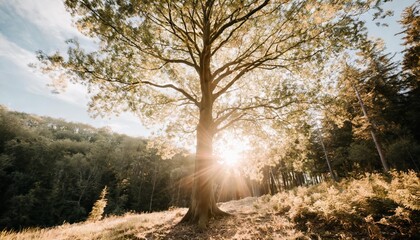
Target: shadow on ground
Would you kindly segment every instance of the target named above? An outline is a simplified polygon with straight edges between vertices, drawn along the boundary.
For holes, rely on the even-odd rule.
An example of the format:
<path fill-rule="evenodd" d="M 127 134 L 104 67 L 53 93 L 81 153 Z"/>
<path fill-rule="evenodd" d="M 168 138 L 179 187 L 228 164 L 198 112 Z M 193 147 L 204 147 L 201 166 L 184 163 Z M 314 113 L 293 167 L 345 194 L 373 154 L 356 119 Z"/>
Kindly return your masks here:
<path fill-rule="evenodd" d="M 146 239 L 163 239 L 184 240 L 201 239 L 205 240 L 210 239 L 233 239 L 238 230 L 232 225 L 237 216 L 230 216 L 223 219 L 215 221 L 214 220 L 210 222 L 208 229 L 203 231 L 194 226 L 187 224 L 177 224 L 171 227 L 164 227 L 146 235 Z"/>

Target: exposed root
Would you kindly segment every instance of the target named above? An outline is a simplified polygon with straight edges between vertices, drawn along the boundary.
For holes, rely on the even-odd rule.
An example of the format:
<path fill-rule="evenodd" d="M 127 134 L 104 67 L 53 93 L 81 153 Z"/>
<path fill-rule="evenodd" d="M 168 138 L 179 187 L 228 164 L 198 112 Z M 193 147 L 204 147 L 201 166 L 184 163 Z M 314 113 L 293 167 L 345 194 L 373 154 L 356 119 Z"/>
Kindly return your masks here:
<path fill-rule="evenodd" d="M 196 210 L 194 212 L 190 206 L 190 208 L 183 218 L 181 219 L 180 223 L 197 224 L 198 228 L 202 230 L 206 229 L 208 225 L 210 219 L 221 219 L 228 216 L 231 216 L 232 214 L 225 212 L 216 206 L 210 211 L 204 211 L 200 214 L 198 209 L 194 209 Z"/>
<path fill-rule="evenodd" d="M 220 219 L 226 217 L 231 216 L 233 215 L 229 213 L 224 211 L 219 208 L 216 208 L 214 212 L 213 213 L 213 217 L 216 219 Z"/>

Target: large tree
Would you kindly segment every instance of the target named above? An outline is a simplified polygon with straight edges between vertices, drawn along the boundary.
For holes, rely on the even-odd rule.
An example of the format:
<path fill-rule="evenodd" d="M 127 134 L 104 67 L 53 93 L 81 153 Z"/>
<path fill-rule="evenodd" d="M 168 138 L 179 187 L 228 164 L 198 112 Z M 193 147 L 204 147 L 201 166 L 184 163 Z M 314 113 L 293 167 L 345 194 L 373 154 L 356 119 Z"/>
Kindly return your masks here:
<path fill-rule="evenodd" d="M 262 118 L 275 118 L 283 114 L 282 109 L 299 99 L 284 88 L 295 73 L 310 73 L 323 66 L 330 56 L 358 40 L 363 24 L 354 18 L 381 1 L 375 0 L 276 0 L 239 1 L 211 0 L 206 1 L 188 0 L 183 1 L 109 0 L 66 0 L 65 5 L 74 17 L 77 26 L 83 34 L 93 38 L 99 45 L 95 48 L 87 48 L 80 45 L 77 40 L 70 40 L 67 55 L 38 53 L 39 58 L 43 64 L 43 69 L 51 72 L 62 80 L 65 75 L 74 81 L 87 85 L 91 95 L 90 109 L 95 113 L 130 111 L 137 113 L 145 123 L 161 122 L 170 133 L 194 132 L 196 136 L 195 174 L 190 208 L 183 220 L 196 223 L 204 228 L 210 218 L 226 214 L 216 206 L 213 190 L 214 161 L 213 152 L 213 140 L 221 131 L 243 122 L 251 123 Z"/>

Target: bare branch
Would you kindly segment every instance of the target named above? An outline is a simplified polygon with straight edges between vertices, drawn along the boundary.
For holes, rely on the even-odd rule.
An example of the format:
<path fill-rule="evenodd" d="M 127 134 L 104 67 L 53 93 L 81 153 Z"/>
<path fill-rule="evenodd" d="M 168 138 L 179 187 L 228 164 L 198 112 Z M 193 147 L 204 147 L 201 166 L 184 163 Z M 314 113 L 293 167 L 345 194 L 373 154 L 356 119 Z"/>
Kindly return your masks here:
<path fill-rule="evenodd" d="M 158 84 L 148 81 L 142 81 L 138 82 L 141 83 L 145 84 L 159 88 L 170 88 L 175 90 L 179 92 L 184 95 L 187 99 L 191 100 L 197 107 L 200 107 L 200 103 L 193 97 L 183 89 L 181 88 L 179 88 L 172 84 Z"/>
<path fill-rule="evenodd" d="M 232 26 L 237 23 L 246 21 L 253 15 L 264 7 L 268 4 L 269 0 L 265 0 L 265 1 L 254 9 L 253 9 L 249 12 L 243 16 L 239 18 L 233 19 L 222 26 L 218 29 L 218 31 L 213 34 L 212 35 L 210 39 L 210 43 L 212 43 L 228 28 Z"/>

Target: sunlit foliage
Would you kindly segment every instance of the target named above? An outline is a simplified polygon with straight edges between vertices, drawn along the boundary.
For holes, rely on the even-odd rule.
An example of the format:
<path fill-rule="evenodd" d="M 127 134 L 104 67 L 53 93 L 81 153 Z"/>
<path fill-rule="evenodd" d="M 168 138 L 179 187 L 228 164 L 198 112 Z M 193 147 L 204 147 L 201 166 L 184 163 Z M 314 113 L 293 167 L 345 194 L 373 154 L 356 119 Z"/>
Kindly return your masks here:
<path fill-rule="evenodd" d="M 107 201 L 106 196 L 108 193 L 108 189 L 106 185 L 101 192 L 101 193 L 98 200 L 95 202 L 90 213 L 89 214 L 87 221 L 92 221 L 94 222 L 102 219 L 103 217 L 104 211 L 107 204 Z"/>
<path fill-rule="evenodd" d="M 420 178 L 415 172 L 411 171 L 406 173 L 400 172 L 392 172 L 392 179 L 379 174 L 366 174 L 355 179 L 344 180 L 337 184 L 333 184 L 326 182 L 313 187 L 299 187 L 291 191 L 280 193 L 266 199 L 267 203 L 259 203 L 271 205 L 274 213 L 286 215 L 297 224 L 299 229 L 322 237 L 343 238 L 359 238 L 366 236 L 377 239 L 389 238 L 396 235 L 401 237 L 414 238 L 418 237 L 420 227 L 418 223 L 420 216 L 418 211 L 420 199 L 419 191 L 420 183 Z"/>

